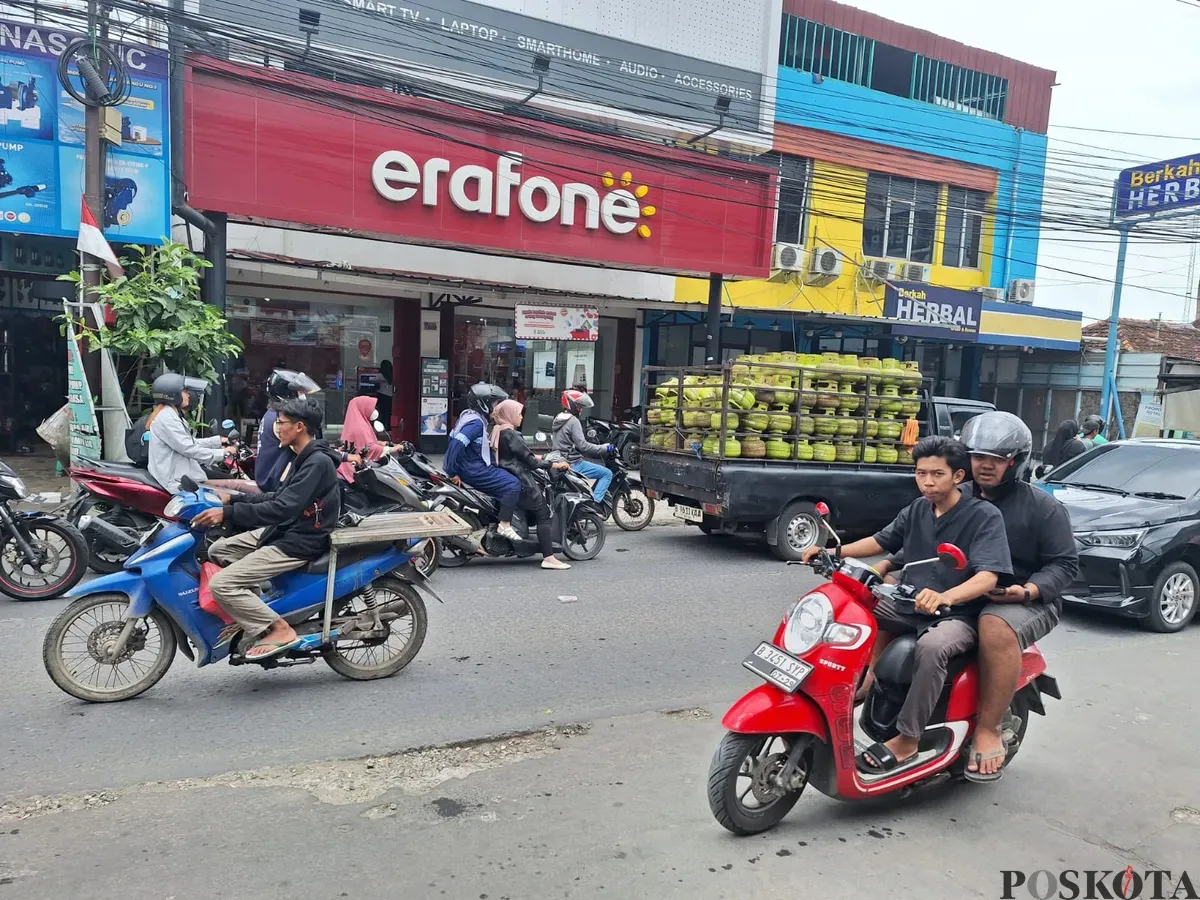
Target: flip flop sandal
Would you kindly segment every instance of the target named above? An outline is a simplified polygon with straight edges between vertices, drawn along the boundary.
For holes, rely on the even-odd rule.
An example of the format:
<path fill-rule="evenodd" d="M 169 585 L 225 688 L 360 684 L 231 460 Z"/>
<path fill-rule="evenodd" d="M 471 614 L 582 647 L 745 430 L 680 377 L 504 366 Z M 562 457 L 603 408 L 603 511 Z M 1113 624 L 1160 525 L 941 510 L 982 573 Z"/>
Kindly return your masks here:
<path fill-rule="evenodd" d="M 984 774 L 977 770 L 973 772 L 968 769 L 964 771 L 964 777 L 968 780 L 975 783 L 991 783 L 999 780 L 1003 773 L 1003 767 L 992 774 Z M 1006 749 L 999 749 L 982 754 L 974 750 L 973 744 L 972 751 L 973 760 L 978 770 L 984 761 L 1004 760 L 1007 754 Z"/>
<path fill-rule="evenodd" d="M 252 645 L 246 652 L 244 660 L 255 663 L 275 658 L 302 643 L 303 637 L 298 636 L 294 639 L 286 641 L 259 641 Z M 253 650 L 258 647 L 268 647 L 273 648 L 269 653 L 250 655 Z"/>
<path fill-rule="evenodd" d="M 919 753 L 915 753 L 903 760 L 898 760 L 892 752 L 882 743 L 875 743 L 869 747 L 858 756 L 858 769 L 865 774 L 876 774 L 893 771 L 910 763 L 916 759 Z"/>

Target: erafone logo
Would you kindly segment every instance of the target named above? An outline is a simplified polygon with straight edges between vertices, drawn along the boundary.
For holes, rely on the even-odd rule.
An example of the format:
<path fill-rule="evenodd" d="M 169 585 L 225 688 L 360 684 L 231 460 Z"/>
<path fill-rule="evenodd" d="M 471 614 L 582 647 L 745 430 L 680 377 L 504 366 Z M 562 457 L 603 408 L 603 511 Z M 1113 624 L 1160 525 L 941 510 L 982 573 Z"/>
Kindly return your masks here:
<path fill-rule="evenodd" d="M 399 203 L 409 201 L 420 193 L 422 206 L 437 207 L 444 188 L 451 202 L 464 212 L 507 217 L 512 213 L 514 197 L 518 212 L 533 223 L 547 223 L 557 220 L 564 227 L 574 227 L 581 216 L 582 227 L 588 230 L 603 229 L 617 235 L 635 233 L 642 238 L 649 238 L 653 231 L 644 221 L 657 213 L 656 207 L 642 203 L 650 191 L 646 185 L 634 185 L 632 173 L 627 171 L 618 176 L 606 171 L 601 178 L 604 193 L 585 183 L 571 182 L 560 184 L 545 176 L 538 175 L 523 179 L 520 169 L 522 158 L 520 154 L 506 153 L 498 156 L 492 168 L 472 164 L 453 167 L 448 159 L 433 156 L 420 164 L 410 155 L 398 149 L 380 153 L 372 167 L 372 183 L 378 193 L 387 200 Z"/>
<path fill-rule="evenodd" d="M 1056 873 L 1046 870 L 1038 870 L 1027 873 L 1019 870 L 1002 870 L 1002 900 L 1017 900 L 1027 894 L 1036 900 L 1138 900 L 1200 900 L 1186 871 L 1172 872 L 1168 870 L 1136 870 L 1130 865 L 1123 869 L 1107 870 L 1066 870 Z"/>

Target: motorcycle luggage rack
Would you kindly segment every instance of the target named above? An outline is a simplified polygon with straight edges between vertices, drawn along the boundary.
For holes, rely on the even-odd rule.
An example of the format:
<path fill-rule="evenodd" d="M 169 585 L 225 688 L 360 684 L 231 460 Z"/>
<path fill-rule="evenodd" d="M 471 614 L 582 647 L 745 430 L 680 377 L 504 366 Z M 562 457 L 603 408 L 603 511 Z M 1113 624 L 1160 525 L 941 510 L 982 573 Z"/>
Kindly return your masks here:
<path fill-rule="evenodd" d="M 335 596 L 335 578 L 339 550 L 357 545 L 392 542 L 404 540 L 469 535 L 472 530 L 468 523 L 451 511 L 413 511 L 369 516 L 356 526 L 336 528 L 331 535 L 322 638 L 327 643 L 330 637 Z"/>

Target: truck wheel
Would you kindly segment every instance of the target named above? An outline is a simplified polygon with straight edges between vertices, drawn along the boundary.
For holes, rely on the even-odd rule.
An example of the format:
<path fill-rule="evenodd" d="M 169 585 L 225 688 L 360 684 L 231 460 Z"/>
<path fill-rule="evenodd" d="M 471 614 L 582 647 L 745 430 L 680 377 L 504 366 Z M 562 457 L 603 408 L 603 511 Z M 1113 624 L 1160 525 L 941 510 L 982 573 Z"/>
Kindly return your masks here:
<path fill-rule="evenodd" d="M 806 501 L 798 501 L 788 506 L 781 514 L 778 519 L 776 539 L 772 549 L 778 558 L 789 561 L 801 559 L 802 552 L 808 548 L 817 544 L 823 535 L 823 529 L 814 504 Z"/>

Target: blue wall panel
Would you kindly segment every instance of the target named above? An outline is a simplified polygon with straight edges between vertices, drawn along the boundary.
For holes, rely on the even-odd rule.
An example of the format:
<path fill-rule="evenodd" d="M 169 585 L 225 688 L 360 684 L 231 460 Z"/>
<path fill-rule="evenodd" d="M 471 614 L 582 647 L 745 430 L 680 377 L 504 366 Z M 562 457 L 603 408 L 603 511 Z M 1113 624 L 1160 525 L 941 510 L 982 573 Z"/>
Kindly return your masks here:
<path fill-rule="evenodd" d="M 811 74 L 779 66 L 776 121 L 993 169 L 998 173 L 991 285 L 1004 288 L 1013 279 L 1035 277 L 1046 158 L 1047 136 L 1017 129 L 1003 123 L 829 79 L 817 83 Z M 1013 192 L 1014 172 L 1017 176 L 1017 191 Z"/>

